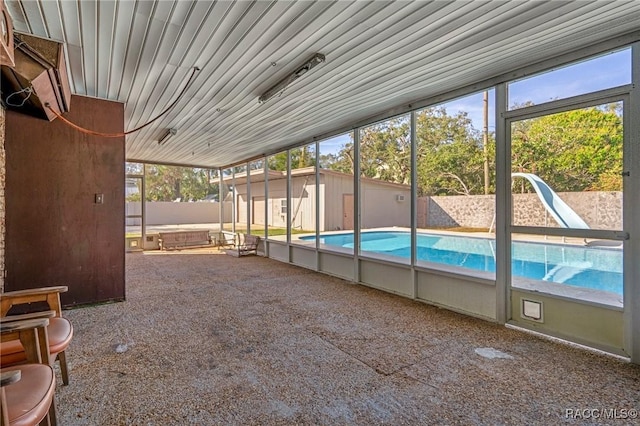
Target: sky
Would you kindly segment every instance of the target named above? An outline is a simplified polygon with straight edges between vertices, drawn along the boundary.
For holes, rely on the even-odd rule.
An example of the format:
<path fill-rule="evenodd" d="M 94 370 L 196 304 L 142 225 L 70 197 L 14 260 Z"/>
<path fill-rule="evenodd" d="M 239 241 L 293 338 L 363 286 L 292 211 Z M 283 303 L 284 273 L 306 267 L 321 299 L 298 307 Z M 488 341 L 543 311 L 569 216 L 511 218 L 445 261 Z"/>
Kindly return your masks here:
<path fill-rule="evenodd" d="M 555 69 L 511 83 L 508 87 L 508 105 L 511 106 L 529 101 L 539 104 L 556 99 L 561 99 L 631 83 L 631 52 L 629 48 L 565 67 Z M 446 109 L 448 114 L 454 114 L 459 111 L 466 111 L 471 119 L 473 126 L 480 131 L 482 127 L 483 92 L 471 95 L 442 104 Z M 337 153 L 350 139 L 348 135 L 342 135 L 320 142 L 320 154 Z M 495 90 L 491 89 L 489 93 L 489 131 L 495 130 L 495 112 L 493 107 L 495 98 Z"/>

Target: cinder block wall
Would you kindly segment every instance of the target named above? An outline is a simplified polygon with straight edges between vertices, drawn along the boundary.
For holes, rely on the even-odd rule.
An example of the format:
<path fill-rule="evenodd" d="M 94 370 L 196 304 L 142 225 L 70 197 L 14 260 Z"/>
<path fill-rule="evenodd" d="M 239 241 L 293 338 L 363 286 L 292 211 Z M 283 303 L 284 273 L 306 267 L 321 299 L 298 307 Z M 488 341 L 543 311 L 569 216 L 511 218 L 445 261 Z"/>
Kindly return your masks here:
<path fill-rule="evenodd" d="M 439 196 L 429 197 L 427 217 L 427 227 L 489 227 L 493 219 L 495 202 L 493 195 L 474 195 L 472 196 Z M 622 192 L 592 192 L 563 192 L 558 194 L 592 229 L 622 229 Z M 514 224 L 526 226 L 541 226 L 558 227 L 557 223 L 547 212 L 535 192 L 524 194 L 514 194 L 513 203 Z"/>

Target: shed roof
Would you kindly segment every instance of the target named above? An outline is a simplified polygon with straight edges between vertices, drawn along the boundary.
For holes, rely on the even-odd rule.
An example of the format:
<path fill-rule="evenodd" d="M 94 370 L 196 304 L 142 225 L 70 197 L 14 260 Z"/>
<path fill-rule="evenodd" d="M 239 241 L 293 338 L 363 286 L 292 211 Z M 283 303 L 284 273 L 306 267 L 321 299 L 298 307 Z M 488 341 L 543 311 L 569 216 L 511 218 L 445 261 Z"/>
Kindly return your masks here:
<path fill-rule="evenodd" d="M 395 188 L 402 190 L 410 190 L 410 185 L 399 184 L 371 178 L 361 177 L 360 182 Z M 237 185 L 245 185 L 247 182 L 247 172 L 241 172 L 231 176 L 232 175 L 223 176 L 223 181 L 228 184 L 232 182 Z M 291 170 L 291 177 L 306 177 L 315 175 L 315 167 L 310 167 L 300 168 Z M 318 172 L 322 175 L 328 175 L 353 180 L 353 175 L 333 170 L 320 168 Z M 249 174 L 251 184 L 264 182 L 264 169 L 257 170 L 251 170 Z M 268 180 L 275 180 L 286 179 L 287 175 L 285 171 L 268 170 Z"/>

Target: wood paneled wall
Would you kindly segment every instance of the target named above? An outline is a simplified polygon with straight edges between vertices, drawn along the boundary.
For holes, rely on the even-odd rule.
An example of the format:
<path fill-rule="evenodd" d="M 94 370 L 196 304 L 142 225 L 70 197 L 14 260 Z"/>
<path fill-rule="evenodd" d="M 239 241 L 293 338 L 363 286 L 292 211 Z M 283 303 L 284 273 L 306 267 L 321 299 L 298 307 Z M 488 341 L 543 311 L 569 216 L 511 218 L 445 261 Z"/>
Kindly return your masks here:
<path fill-rule="evenodd" d="M 69 285 L 69 292 L 62 295 L 63 304 L 68 306 L 121 300 L 125 298 L 124 258 L 125 252 L 124 197 L 125 137 L 110 138 L 87 135 L 67 126 L 59 118 L 51 122 L 10 111 L 6 111 L 6 268 L 5 291 L 52 285 Z M 97 131 L 113 133 L 124 131 L 124 104 L 84 97 L 72 96 L 70 112 L 64 116 L 78 125 Z M 96 203 L 96 194 L 103 194 L 103 204 Z"/>

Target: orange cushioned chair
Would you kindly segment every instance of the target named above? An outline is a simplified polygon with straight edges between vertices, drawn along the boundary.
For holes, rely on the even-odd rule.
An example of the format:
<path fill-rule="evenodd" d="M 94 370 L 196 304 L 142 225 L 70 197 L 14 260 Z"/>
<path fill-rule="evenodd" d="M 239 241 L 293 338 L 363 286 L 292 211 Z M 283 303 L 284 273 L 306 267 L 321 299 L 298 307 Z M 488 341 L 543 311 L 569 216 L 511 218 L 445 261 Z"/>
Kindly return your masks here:
<path fill-rule="evenodd" d="M 55 384 L 55 374 L 50 365 L 50 356 L 48 352 L 48 344 L 47 327 L 50 319 L 44 318 L 20 321 L 4 322 L 0 324 L 1 343 L 16 340 L 22 342 L 29 363 L 8 369 L 2 369 L 1 375 L 0 401 L 0 421 L 3 426 L 32 426 L 37 424 L 46 425 L 57 425 L 56 412 L 54 400 Z"/>
<path fill-rule="evenodd" d="M 73 328 L 71 322 L 62 316 L 60 293 L 68 291 L 67 286 L 58 286 L 34 289 L 22 290 L 2 293 L 0 315 L 2 322 L 12 321 L 43 316 L 49 316 L 48 312 L 35 313 L 15 316 L 7 315 L 12 306 L 45 301 L 54 313 L 54 317 L 50 318 L 48 328 L 49 352 L 51 356 L 51 364 L 58 358 L 64 385 L 68 385 L 69 381 L 68 370 L 65 351 L 73 338 Z M 0 364 L 3 368 L 23 363 L 27 360 L 22 344 L 19 340 L 0 343 Z"/>

